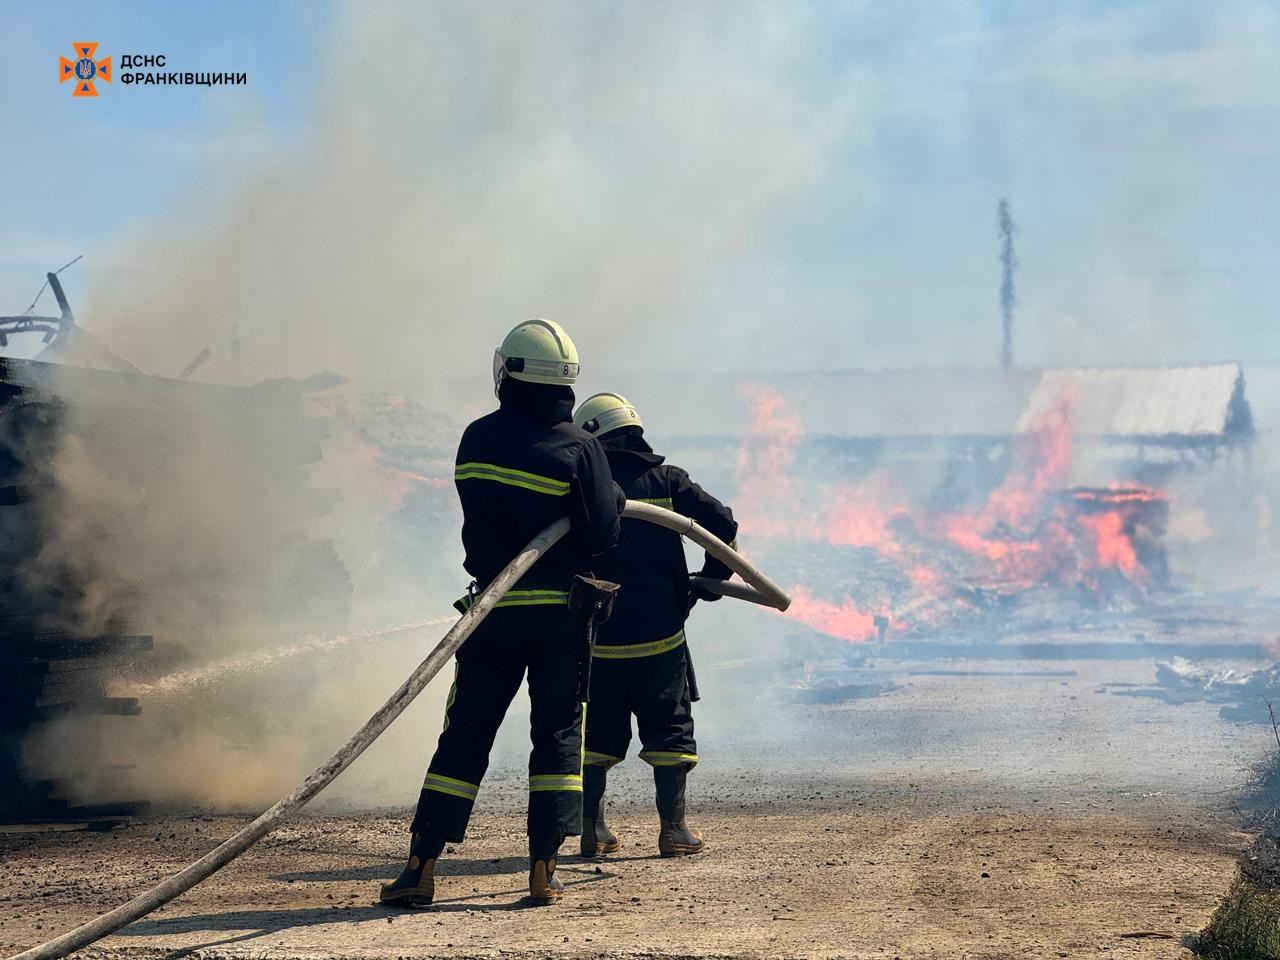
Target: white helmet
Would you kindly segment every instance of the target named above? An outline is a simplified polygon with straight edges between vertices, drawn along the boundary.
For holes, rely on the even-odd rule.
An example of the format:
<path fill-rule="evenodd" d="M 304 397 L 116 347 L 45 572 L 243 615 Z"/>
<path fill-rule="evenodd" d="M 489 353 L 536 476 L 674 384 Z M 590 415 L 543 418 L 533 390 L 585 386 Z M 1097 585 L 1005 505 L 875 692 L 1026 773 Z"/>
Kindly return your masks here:
<path fill-rule="evenodd" d="M 643 422 L 636 408 L 619 394 L 605 392 L 596 394 L 584 401 L 573 416 L 574 424 L 590 433 L 600 436 L 620 428 L 631 426 L 638 427 L 643 431 Z"/>
<path fill-rule="evenodd" d="M 494 356 L 493 368 L 495 391 L 506 377 L 536 383 L 560 385 L 573 385 L 579 373 L 578 354 L 574 343 L 560 325 L 551 320 L 535 318 L 520 323 L 506 336 Z"/>

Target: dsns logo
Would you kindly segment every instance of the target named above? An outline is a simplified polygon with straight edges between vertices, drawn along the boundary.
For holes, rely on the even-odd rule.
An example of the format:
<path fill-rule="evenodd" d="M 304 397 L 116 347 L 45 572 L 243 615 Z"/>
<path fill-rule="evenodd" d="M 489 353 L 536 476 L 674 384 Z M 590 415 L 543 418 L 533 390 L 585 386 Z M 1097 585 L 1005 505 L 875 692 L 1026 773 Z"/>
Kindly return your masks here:
<path fill-rule="evenodd" d="M 94 81 L 98 79 L 111 83 L 111 57 L 98 61 L 92 59 L 99 43 L 74 43 L 74 47 L 78 57 L 75 61 L 59 56 L 59 83 L 74 79 L 75 85 L 73 97 L 98 97 Z"/>

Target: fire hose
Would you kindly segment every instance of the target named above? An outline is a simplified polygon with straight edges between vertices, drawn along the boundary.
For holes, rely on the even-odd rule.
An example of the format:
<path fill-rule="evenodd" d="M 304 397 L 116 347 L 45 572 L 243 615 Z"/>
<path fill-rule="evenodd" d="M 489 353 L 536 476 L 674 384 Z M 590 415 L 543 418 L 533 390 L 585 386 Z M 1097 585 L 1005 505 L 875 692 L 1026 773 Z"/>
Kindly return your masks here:
<path fill-rule="evenodd" d="M 376 713 L 335 753 L 290 792 L 245 827 L 204 856 L 128 902 L 53 939 L 15 955 L 9 960 L 55 960 L 96 942 L 181 895 L 242 854 L 321 792 L 379 737 L 428 684 L 508 590 L 571 528 L 568 518 L 562 518 L 546 528 L 526 546 L 480 594 L 450 630 Z M 651 504 L 628 501 L 622 516 L 653 522 L 685 536 L 727 564 L 751 586 L 694 577 L 704 589 L 783 610 L 790 604 L 789 596 L 738 553 L 689 518 Z"/>

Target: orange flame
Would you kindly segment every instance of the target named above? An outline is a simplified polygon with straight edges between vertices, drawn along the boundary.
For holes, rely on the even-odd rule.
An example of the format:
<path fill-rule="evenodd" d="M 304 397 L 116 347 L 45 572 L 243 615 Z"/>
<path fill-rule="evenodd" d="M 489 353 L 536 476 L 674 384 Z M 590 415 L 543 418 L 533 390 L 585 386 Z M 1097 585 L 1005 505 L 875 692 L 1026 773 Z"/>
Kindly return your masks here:
<path fill-rule="evenodd" d="M 842 604 L 837 605 L 814 597 L 804 587 L 797 587 L 791 592 L 792 602 L 785 615 L 821 632 L 853 642 L 864 642 L 877 633 L 873 615 L 858 609 L 846 598 Z"/>
<path fill-rule="evenodd" d="M 1077 520 L 1093 537 L 1097 565 L 1104 569 L 1116 569 L 1127 576 L 1136 580 L 1145 580 L 1146 573 L 1140 566 L 1135 546 L 1125 528 L 1125 520 L 1119 513 L 1112 511 L 1090 516 L 1082 515 Z"/>
<path fill-rule="evenodd" d="M 783 536 L 790 525 L 775 507 L 779 504 L 795 503 L 790 475 L 795 449 L 803 438 L 803 430 L 798 417 L 784 413 L 782 396 L 769 388 L 744 385 L 739 390 L 750 405 L 751 415 L 746 435 L 737 458 L 738 496 L 739 509 L 744 515 L 752 517 L 757 531 L 761 536 Z"/>
<path fill-rule="evenodd" d="M 451 479 L 425 476 L 390 463 L 379 449 L 346 420 L 338 419 L 333 422 L 324 461 L 340 475 L 343 488 L 363 491 L 389 513 L 402 507 L 411 496 L 428 489 L 445 490 L 452 486 Z"/>
<path fill-rule="evenodd" d="M 770 542 L 813 542 L 871 550 L 896 565 L 914 597 L 900 609 L 886 611 L 899 629 L 933 621 L 966 609 L 971 602 L 955 592 L 969 582 L 1015 590 L 1041 584 L 1100 589 L 1102 571 L 1115 571 L 1139 589 L 1149 582 L 1135 540 L 1135 512 L 1154 501 L 1168 501 L 1162 492 L 1136 486 L 1076 490 L 1062 496 L 1073 466 L 1073 395 L 1067 394 L 1031 422 L 1031 429 L 1013 438 L 1006 475 L 978 509 L 968 512 L 942 511 L 911 506 L 900 482 L 887 470 L 878 470 L 856 483 L 805 481 L 792 473 L 804 427 L 775 391 L 762 387 L 747 387 L 742 390 L 751 410 L 748 432 L 737 459 L 740 490 L 738 505 L 743 533 Z M 839 604 L 819 598 L 800 586 L 788 615 L 800 622 L 837 637 L 860 642 L 875 633 L 873 617 L 846 595 Z"/>

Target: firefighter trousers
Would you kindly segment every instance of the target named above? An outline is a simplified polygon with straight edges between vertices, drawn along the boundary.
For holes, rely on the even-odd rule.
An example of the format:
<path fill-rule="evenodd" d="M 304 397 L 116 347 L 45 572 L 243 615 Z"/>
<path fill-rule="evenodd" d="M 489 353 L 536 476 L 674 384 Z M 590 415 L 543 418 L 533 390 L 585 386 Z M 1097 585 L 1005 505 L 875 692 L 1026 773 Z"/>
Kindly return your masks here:
<path fill-rule="evenodd" d="M 687 653 L 683 632 L 651 643 L 612 647 L 598 644 L 593 658 L 585 749 L 585 764 L 609 768 L 625 758 L 632 736 L 631 715 L 635 715 L 642 748 L 639 757 L 653 766 L 691 766 L 698 761 L 688 680 Z"/>
<path fill-rule="evenodd" d="M 494 609 L 457 652 L 455 679 L 447 700 L 444 727 L 428 769 L 411 830 L 461 843 L 488 763 L 496 733 L 527 672 L 531 707 L 531 752 L 529 764 L 528 832 L 531 837 L 580 834 L 582 799 L 582 719 L 584 707 L 578 700 L 579 671 L 585 648 L 585 623 L 562 602 L 554 605 L 503 605 Z"/>

